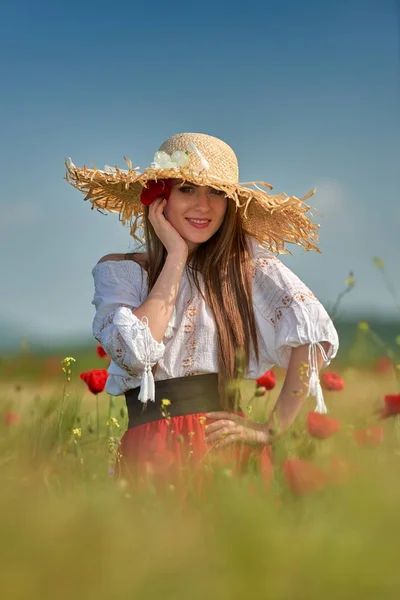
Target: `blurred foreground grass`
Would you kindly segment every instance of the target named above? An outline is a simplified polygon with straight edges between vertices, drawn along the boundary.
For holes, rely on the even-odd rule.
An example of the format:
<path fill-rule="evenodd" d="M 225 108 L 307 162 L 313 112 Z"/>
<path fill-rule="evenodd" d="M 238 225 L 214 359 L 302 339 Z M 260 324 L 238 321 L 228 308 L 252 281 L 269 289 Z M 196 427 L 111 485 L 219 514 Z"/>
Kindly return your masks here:
<path fill-rule="evenodd" d="M 104 368 L 104 362 L 93 355 L 77 362 L 68 386 L 57 356 L 40 376 L 27 377 L 25 354 L 13 368 L 14 377 L 3 373 L 0 398 L 0 411 L 18 416 L 0 424 L 0 562 L 2 599 L 105 598 L 209 598 L 334 599 L 397 599 L 400 595 L 399 553 L 400 541 L 400 416 L 382 421 L 384 441 L 374 447 L 357 446 L 352 431 L 377 422 L 374 411 L 382 406 L 384 394 L 399 392 L 395 371 L 378 374 L 371 370 L 341 367 L 340 373 L 345 381 L 345 391 L 324 393 L 331 415 L 341 420 L 341 430 L 328 440 L 316 440 L 307 433 L 306 414 L 315 407 L 308 403 L 295 425 L 274 447 L 274 478 L 269 486 L 255 472 L 235 478 L 226 466 L 216 472 L 214 482 L 201 497 L 191 492 L 184 502 L 172 484 L 160 495 L 151 484 L 140 490 L 133 490 L 125 480 L 115 480 L 112 475 L 115 445 L 109 442 L 120 438 L 126 426 L 123 398 L 110 399 L 105 393 L 98 396 L 100 432 L 97 431 L 96 400 L 77 375 L 86 368 Z M 299 457 L 336 475 L 321 491 L 300 495 L 291 493 L 280 467 L 287 457 Z M 260 398 L 253 415 L 261 419 L 272 406 L 279 392 L 280 384 L 266 397 Z M 2 364 L 9 369 L 11 360 Z"/>

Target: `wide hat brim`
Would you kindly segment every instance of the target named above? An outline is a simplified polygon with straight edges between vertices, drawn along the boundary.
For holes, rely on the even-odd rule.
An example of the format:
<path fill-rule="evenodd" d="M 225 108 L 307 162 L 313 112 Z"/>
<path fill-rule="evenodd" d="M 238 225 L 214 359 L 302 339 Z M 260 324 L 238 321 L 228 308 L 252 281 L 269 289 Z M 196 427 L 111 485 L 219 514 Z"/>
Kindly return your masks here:
<path fill-rule="evenodd" d="M 315 193 L 314 189 L 301 198 L 284 194 L 271 195 L 264 188 L 273 189 L 267 182 L 249 182 L 239 183 L 224 181 L 211 176 L 206 172 L 194 172 L 188 168 L 160 169 L 147 168 L 142 174 L 127 160 L 128 171 L 117 168 L 102 170 L 94 168 L 78 167 L 69 159 L 66 163 L 66 181 L 86 195 L 84 200 L 90 201 L 92 208 L 112 213 L 118 213 L 123 224 L 131 226 L 131 234 L 136 240 L 144 241 L 136 235 L 144 215 L 144 206 L 140 200 L 140 195 L 147 182 L 161 179 L 174 178 L 200 185 L 207 185 L 224 192 L 234 202 L 241 216 L 244 230 L 256 238 L 273 252 L 290 253 L 286 244 L 295 244 L 301 246 L 306 250 L 320 251 L 317 245 L 319 225 L 311 221 L 310 206 L 304 202 Z"/>

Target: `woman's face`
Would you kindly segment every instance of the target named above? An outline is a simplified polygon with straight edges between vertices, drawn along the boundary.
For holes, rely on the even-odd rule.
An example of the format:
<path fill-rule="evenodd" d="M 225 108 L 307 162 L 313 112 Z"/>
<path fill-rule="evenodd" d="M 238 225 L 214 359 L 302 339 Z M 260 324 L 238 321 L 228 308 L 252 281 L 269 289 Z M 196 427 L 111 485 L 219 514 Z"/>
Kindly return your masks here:
<path fill-rule="evenodd" d="M 180 180 L 174 180 L 172 190 L 164 211 L 164 215 L 170 223 L 186 241 L 190 251 L 193 250 L 201 244 L 211 238 L 220 227 L 223 221 L 227 208 L 227 204 L 228 200 L 224 193 L 207 186 L 197 186 L 189 182 L 182 183 Z M 198 223 L 193 221 L 201 221 Z"/>

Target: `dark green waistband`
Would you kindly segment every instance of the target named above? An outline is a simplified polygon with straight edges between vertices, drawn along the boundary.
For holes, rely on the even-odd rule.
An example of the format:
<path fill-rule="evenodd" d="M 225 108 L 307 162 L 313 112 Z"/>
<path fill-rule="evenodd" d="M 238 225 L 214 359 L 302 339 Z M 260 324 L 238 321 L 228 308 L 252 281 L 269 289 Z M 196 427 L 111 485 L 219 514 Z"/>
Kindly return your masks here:
<path fill-rule="evenodd" d="M 150 401 L 145 405 L 137 399 L 141 388 L 135 388 L 126 392 L 125 395 L 129 418 L 128 428 L 133 427 L 164 418 L 162 411 L 162 400 L 167 399 L 172 403 L 165 408 L 170 417 L 180 416 L 222 410 L 218 390 L 218 375 L 215 373 L 205 374 L 168 379 L 155 382 L 155 402 Z"/>

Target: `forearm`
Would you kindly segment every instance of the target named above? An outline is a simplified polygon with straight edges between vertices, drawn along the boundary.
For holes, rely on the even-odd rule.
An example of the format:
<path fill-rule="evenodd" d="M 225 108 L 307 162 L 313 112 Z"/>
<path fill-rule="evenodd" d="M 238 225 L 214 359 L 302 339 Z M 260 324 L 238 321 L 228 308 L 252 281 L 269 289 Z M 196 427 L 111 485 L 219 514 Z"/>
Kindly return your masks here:
<path fill-rule="evenodd" d="M 283 386 L 276 403 L 267 423 L 268 430 L 272 432 L 276 435 L 282 434 L 289 429 L 302 407 L 307 396 L 309 379 L 309 371 L 310 367 L 308 361 L 309 346 L 305 345 L 293 349 Z M 320 370 L 323 364 L 323 359 L 319 351 L 318 353 L 318 370 Z M 321 344 L 327 353 L 330 344 L 323 342 Z"/>
<path fill-rule="evenodd" d="M 301 393 L 296 389 L 292 390 L 282 388 L 277 401 L 272 411 L 267 423 L 267 429 L 271 436 L 275 437 L 278 435 L 282 434 L 289 429 L 302 407 L 307 393 Z"/>
<path fill-rule="evenodd" d="M 137 308 L 133 312 L 137 318 L 147 317 L 150 330 L 153 337 L 157 342 L 161 343 L 165 334 L 170 319 L 172 315 L 178 292 L 183 273 L 186 263 L 186 257 L 179 255 L 168 254 L 164 266 L 156 282 L 145 301 Z"/>

